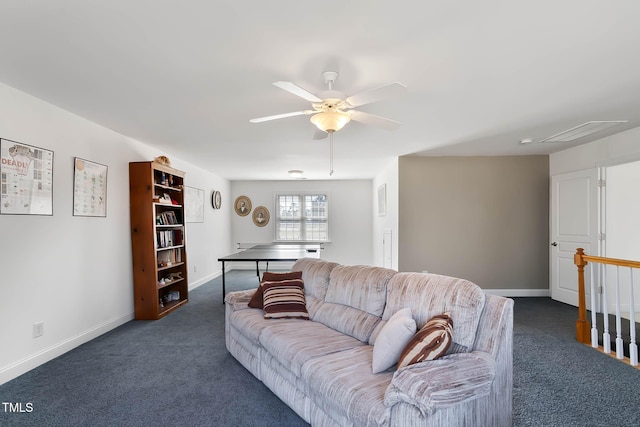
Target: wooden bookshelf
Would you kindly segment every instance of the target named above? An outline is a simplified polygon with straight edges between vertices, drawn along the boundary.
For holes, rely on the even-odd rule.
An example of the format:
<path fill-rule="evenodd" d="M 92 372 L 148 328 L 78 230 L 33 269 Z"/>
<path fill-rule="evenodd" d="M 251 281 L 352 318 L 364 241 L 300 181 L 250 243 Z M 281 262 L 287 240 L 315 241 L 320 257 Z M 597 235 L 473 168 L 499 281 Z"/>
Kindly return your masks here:
<path fill-rule="evenodd" d="M 130 215 L 133 267 L 135 318 L 139 320 L 156 320 L 172 312 L 188 302 L 188 292 L 186 238 L 184 203 L 184 172 L 153 162 L 130 162 L 129 167 L 130 191 Z"/>

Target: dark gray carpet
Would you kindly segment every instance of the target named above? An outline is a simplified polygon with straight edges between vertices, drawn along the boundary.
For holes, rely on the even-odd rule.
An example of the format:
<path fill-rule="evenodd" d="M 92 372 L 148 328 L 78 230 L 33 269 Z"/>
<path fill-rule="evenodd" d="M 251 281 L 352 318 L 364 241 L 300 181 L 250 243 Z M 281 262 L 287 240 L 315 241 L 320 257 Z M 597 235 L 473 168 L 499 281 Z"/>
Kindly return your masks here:
<path fill-rule="evenodd" d="M 545 298 L 516 298 L 514 312 L 514 426 L 640 426 L 640 398 L 638 392 L 640 385 L 640 371 L 580 343 L 575 340 L 575 322 L 577 318 L 577 308 Z"/>
<path fill-rule="evenodd" d="M 227 353 L 224 342 L 224 307 L 221 301 L 220 279 L 216 279 L 194 290 L 186 306 L 160 321 L 132 321 L 0 387 L 0 402 L 31 403 L 34 411 L 26 413 L 9 413 L 0 405 L 0 426 L 307 426 L 301 419 Z M 574 337 L 576 309 L 546 298 L 518 298 L 515 305 L 514 348 L 514 426 L 640 426 L 638 388 L 640 384 L 640 372 L 576 342 Z M 258 282 L 252 271 L 232 271 L 227 277 L 227 290 L 254 288 Z"/>
<path fill-rule="evenodd" d="M 214 280 L 194 290 L 187 305 L 159 321 L 132 321 L 43 365 L 0 387 L 0 401 L 5 402 L 33 402 L 32 413 L 8 414 L 0 410 L 0 426 L 289 426 L 304 426 L 308 425 L 238 363 L 226 350 L 224 339 L 224 308 L 220 280 Z M 254 272 L 233 272 L 227 275 L 227 291 L 253 287 L 258 283 Z"/>

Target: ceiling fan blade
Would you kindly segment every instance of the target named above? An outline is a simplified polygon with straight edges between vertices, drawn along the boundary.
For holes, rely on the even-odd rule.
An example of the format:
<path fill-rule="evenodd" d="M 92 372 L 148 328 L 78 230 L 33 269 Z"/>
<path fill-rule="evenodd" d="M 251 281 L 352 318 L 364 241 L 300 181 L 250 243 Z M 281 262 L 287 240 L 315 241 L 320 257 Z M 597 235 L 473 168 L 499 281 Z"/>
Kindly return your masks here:
<path fill-rule="evenodd" d="M 248 120 L 252 123 L 258 123 L 278 119 L 296 116 L 303 115 L 307 115 L 311 114 L 315 112 L 314 110 L 304 110 L 302 111 L 292 112 L 262 117 L 258 118 L 255 118 Z"/>
<path fill-rule="evenodd" d="M 290 82 L 282 81 L 277 81 L 272 84 L 282 89 L 311 102 L 322 102 L 322 100 L 315 95 L 300 87 Z"/>
<path fill-rule="evenodd" d="M 365 124 L 370 125 L 389 130 L 393 130 L 398 128 L 402 123 L 393 120 L 367 113 L 355 110 L 350 110 L 346 112 L 351 116 L 352 120 Z"/>
<path fill-rule="evenodd" d="M 347 98 L 346 101 L 351 107 L 356 107 L 392 97 L 401 94 L 406 90 L 406 86 L 398 82 L 394 82 L 389 84 L 360 93 Z"/>
<path fill-rule="evenodd" d="M 328 133 L 321 130 L 317 128 L 316 127 L 313 136 L 313 140 L 319 140 L 327 138 L 328 134 Z"/>

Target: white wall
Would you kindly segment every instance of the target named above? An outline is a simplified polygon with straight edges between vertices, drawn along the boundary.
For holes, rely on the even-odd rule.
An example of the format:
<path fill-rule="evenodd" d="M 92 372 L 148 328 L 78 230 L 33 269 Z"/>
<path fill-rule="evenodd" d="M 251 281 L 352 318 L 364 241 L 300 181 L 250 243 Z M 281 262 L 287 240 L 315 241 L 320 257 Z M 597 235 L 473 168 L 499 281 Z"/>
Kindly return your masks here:
<path fill-rule="evenodd" d="M 606 224 L 605 228 L 606 236 L 606 257 L 633 260 L 640 260 L 640 229 L 637 224 L 640 217 L 640 194 L 637 187 L 640 182 L 640 161 L 608 167 L 606 173 Z"/>
<path fill-rule="evenodd" d="M 133 293 L 129 220 L 128 161 L 151 160 L 157 155 L 166 154 L 172 161 L 173 166 L 186 172 L 186 184 L 207 190 L 218 189 L 225 195 L 229 195 L 229 182 L 173 157 L 168 153 L 160 153 L 147 146 L 0 83 L 0 137 L 54 151 L 53 216 L 0 215 L 0 267 L 2 274 L 0 281 L 0 343 L 0 384 L 9 380 L 133 318 Z M 188 255 L 192 263 L 199 268 L 196 274 L 191 267 L 189 280 L 194 287 L 219 273 L 217 257 L 225 254 L 230 244 L 229 211 L 214 211 L 206 204 L 205 223 L 187 225 Z M 72 217 L 73 160 L 75 156 L 108 165 L 107 218 Z M 32 339 L 32 329 L 35 322 L 44 322 L 44 336 Z"/>
<path fill-rule="evenodd" d="M 640 126 L 593 142 L 561 151 L 550 155 L 550 176 L 576 171 L 590 169 L 601 166 L 608 166 L 625 163 L 640 159 Z"/>
<path fill-rule="evenodd" d="M 275 194 L 279 192 L 322 192 L 328 194 L 330 235 L 331 243 L 325 243 L 321 258 L 347 265 L 372 263 L 372 217 L 371 212 L 373 204 L 371 180 L 323 181 L 291 180 L 293 181 L 231 181 L 231 196 L 227 203 L 228 209 L 232 211 L 235 198 L 241 195 L 247 196 L 252 202 L 252 207 L 263 206 L 267 207 L 270 213 L 271 219 L 268 225 L 264 227 L 254 226 L 251 215 L 242 217 L 233 213 L 231 217 L 232 245 L 229 249 L 229 254 L 236 250 L 235 243 L 269 243 L 275 240 L 274 226 L 275 222 Z M 231 263 L 230 268 L 235 266 Z"/>
<path fill-rule="evenodd" d="M 634 215 L 630 210 L 637 212 L 637 185 L 640 179 L 637 164 L 640 159 L 640 127 L 639 127 L 586 144 L 555 153 L 550 156 L 550 174 L 553 175 L 581 170 L 605 167 L 606 182 L 605 231 L 606 236 L 604 256 L 610 257 L 636 260 L 640 259 L 638 253 L 637 213 Z M 623 312 L 628 311 L 630 306 L 628 271 L 624 271 L 620 279 L 622 296 L 621 308 Z M 607 291 L 610 313 L 615 311 L 615 269 L 607 268 L 607 283 L 610 284 Z M 635 294 L 636 312 L 640 305 L 640 295 Z"/>
<path fill-rule="evenodd" d="M 384 266 L 383 253 L 383 234 L 386 230 L 390 230 L 392 237 L 391 241 L 392 263 L 392 269 L 398 269 L 398 194 L 399 190 L 398 185 L 398 158 L 394 158 L 384 170 L 376 176 L 373 182 L 373 205 L 372 209 L 373 215 L 373 265 L 380 266 Z M 386 214 L 383 216 L 378 215 L 378 188 L 383 185 L 386 185 Z"/>
<path fill-rule="evenodd" d="M 638 169 L 637 162 L 640 158 L 640 126 L 593 142 L 568 149 L 550 155 L 550 175 L 554 175 L 588 169 L 602 168 L 607 181 L 606 190 L 606 219 L 605 230 L 600 230 L 606 232 L 606 251 L 604 256 L 613 257 L 621 257 L 636 256 L 630 250 L 631 246 L 637 248 L 637 240 L 633 234 L 636 227 L 631 226 L 632 222 L 624 223 L 625 218 L 633 218 L 633 215 L 627 216 L 629 208 L 628 204 L 632 204 L 637 198 Z"/>
<path fill-rule="evenodd" d="M 640 260 L 640 229 L 637 224 L 640 217 L 640 196 L 638 192 L 638 183 L 640 183 L 640 161 L 634 162 L 608 167 L 606 171 L 606 223 L 605 227 L 606 239 L 606 249 L 605 256 L 613 258 L 632 260 L 636 261 Z M 608 299 L 610 312 L 614 312 L 616 299 L 616 281 L 619 281 L 620 287 L 621 312 L 631 312 L 631 295 L 630 291 L 632 284 L 630 277 L 631 269 L 622 267 L 617 274 L 615 268 L 607 268 Z M 633 281 L 635 306 L 634 311 L 640 314 L 640 272 L 636 268 Z"/>

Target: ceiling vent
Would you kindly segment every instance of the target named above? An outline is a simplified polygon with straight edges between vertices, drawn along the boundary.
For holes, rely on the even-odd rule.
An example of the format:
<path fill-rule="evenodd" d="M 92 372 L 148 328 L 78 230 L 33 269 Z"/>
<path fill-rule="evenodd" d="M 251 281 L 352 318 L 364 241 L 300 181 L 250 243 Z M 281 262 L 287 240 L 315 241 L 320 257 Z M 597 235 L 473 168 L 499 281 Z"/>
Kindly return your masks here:
<path fill-rule="evenodd" d="M 569 142 L 592 134 L 627 122 L 626 120 L 622 121 L 590 121 L 543 139 L 539 142 Z"/>

